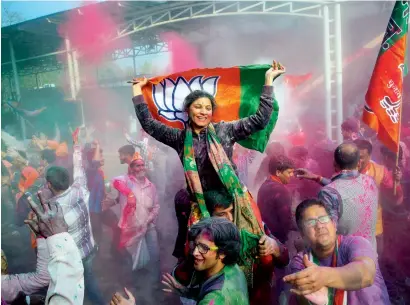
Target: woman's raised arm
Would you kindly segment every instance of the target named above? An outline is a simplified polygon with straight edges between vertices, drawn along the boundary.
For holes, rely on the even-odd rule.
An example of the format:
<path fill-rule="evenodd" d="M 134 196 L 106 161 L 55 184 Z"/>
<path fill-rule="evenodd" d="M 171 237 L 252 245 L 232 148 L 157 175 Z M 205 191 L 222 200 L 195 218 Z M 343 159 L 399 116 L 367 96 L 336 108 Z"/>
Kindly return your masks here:
<path fill-rule="evenodd" d="M 138 80 L 134 78 L 135 83 L 133 85 L 133 101 L 135 109 L 136 114 L 140 123 L 142 127 L 147 133 L 160 142 L 173 148 L 176 149 L 182 135 L 182 130 L 175 128 L 170 127 L 164 124 L 153 118 L 152 114 L 150 112 L 142 94 L 142 87 L 147 84 L 147 80 L 145 77 L 144 80 L 138 82 Z"/>

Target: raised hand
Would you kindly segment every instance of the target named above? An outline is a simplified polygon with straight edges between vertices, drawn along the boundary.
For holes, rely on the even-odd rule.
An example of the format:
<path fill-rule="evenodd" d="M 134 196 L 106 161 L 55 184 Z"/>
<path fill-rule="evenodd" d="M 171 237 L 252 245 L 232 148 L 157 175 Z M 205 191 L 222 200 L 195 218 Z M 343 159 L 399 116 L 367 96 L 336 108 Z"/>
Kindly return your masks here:
<path fill-rule="evenodd" d="M 56 234 L 62 233 L 68 231 L 68 226 L 64 218 L 63 212 L 61 208 L 57 203 L 50 205 L 41 201 L 41 206 L 34 202 L 30 194 L 28 194 L 27 199 L 33 212 L 35 213 L 36 219 L 29 219 L 24 221 L 37 235 L 40 235 L 46 238 Z"/>
<path fill-rule="evenodd" d="M 393 172 L 393 176 L 394 180 L 398 183 L 400 183 L 401 180 L 403 175 L 402 172 L 401 168 L 398 165 Z"/>
<path fill-rule="evenodd" d="M 143 87 L 148 83 L 148 79 L 145 77 L 141 78 L 134 78 L 132 81 L 133 87 L 132 85 L 133 91 L 133 95 L 136 96 L 141 95 L 142 93 L 142 87 Z"/>
<path fill-rule="evenodd" d="M 274 60 L 272 66 L 265 74 L 265 85 L 272 85 L 272 82 L 281 75 L 285 73 L 286 71 L 285 67 L 283 66 L 279 63 L 275 61 Z"/>
<path fill-rule="evenodd" d="M 72 137 L 74 145 L 77 145 L 78 144 L 78 140 L 79 136 L 80 128 L 76 128 L 76 130 L 72 133 Z"/>

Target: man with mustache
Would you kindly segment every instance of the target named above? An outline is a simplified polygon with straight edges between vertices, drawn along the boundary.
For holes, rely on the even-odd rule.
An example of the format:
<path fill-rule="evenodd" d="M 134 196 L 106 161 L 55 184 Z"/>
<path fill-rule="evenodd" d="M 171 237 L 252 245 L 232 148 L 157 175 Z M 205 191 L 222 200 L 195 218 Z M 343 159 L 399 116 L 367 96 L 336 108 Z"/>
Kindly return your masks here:
<path fill-rule="evenodd" d="M 284 281 L 292 286 L 291 292 L 297 296 L 290 304 L 309 304 L 323 305 L 327 304 L 338 305 L 346 304 L 353 305 L 364 304 L 381 305 L 390 304 L 386 286 L 378 265 L 377 254 L 370 243 L 362 237 L 356 236 L 344 236 L 336 234 L 336 224 L 330 216 L 328 208 L 317 199 L 308 199 L 299 204 L 296 210 L 296 219 L 299 230 L 308 247 L 305 251 L 297 254 L 290 263 L 291 274 L 285 277 Z"/>

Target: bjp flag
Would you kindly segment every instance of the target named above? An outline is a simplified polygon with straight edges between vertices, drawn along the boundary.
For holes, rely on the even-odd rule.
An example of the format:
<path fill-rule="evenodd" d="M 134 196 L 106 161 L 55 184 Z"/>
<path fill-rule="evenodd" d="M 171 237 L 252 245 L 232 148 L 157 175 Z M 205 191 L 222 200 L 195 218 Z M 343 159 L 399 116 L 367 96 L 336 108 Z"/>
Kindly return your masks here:
<path fill-rule="evenodd" d="M 226 68 L 202 69 L 195 69 L 165 76 L 156 77 L 149 80 L 147 85 L 143 87 L 143 95 L 154 118 L 169 126 L 183 129 L 187 121 L 187 116 L 183 109 L 183 103 L 186 96 L 195 90 L 203 90 L 209 93 L 215 97 L 217 105 L 213 118 L 213 122 L 226 121 L 232 121 L 247 117 L 256 113 L 260 102 L 260 96 L 262 88 L 264 84 L 266 71 L 272 66 L 268 65 L 251 65 Z M 272 116 L 268 125 L 265 129 L 254 134 L 246 140 L 239 143 L 247 148 L 263 152 L 269 140 L 270 135 L 278 119 L 279 107 L 277 102 L 274 98 L 273 110 L 274 109 Z"/>
<path fill-rule="evenodd" d="M 363 113 L 363 121 L 376 132 L 380 141 L 384 144 L 392 151 L 397 153 L 399 145 L 400 125 L 402 105 L 403 77 L 407 75 L 407 69 L 406 59 L 409 7 L 408 1 L 396 1 L 394 8 L 385 33 L 369 86 L 366 96 L 366 102 Z"/>

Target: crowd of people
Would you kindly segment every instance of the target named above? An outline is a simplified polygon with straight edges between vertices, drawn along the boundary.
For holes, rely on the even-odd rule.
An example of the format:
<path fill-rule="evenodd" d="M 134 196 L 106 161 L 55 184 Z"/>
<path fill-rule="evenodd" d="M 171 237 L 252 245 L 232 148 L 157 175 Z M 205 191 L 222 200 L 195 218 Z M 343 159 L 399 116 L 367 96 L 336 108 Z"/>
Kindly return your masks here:
<path fill-rule="evenodd" d="M 266 73 L 259 106 L 255 114 L 237 121 L 212 123 L 212 115 L 217 103 L 212 95 L 204 91 L 192 91 L 185 99 L 184 107 L 189 119 L 184 129 L 171 128 L 153 118 L 141 92 L 148 79 L 133 79 L 133 101 L 136 115 L 146 135 L 174 149 L 182 163 L 186 184 L 175 194 L 174 205 L 178 230 L 173 251 L 162 253 L 158 225 L 158 216 L 164 200 L 163 186 L 156 182 L 161 172 L 155 165 L 156 156 L 147 139 L 139 142 L 126 134 L 129 143 L 118 149 L 120 163 L 127 165 L 127 173 L 107 179 L 104 172 L 104 156 L 102 146 L 97 139 L 82 139 L 83 128 L 76 129 L 72 134 L 73 146 L 48 140 L 45 136 L 33 137 L 31 154 L 2 145 L 2 210 L 13 216 L 11 220 L 13 226 L 27 225 L 38 261 L 34 272 L 9 274 L 6 263 L 14 259 L 2 253 L 2 270 L 1 299 L 3 304 L 99 304 L 123 305 L 172 303 L 205 305 L 338 304 L 405 304 L 410 301 L 410 246 L 406 238 L 410 230 L 410 221 L 408 153 L 404 137 L 396 165 L 396 155 L 375 140 L 374 135 L 363 129 L 359 120 L 353 117 L 346 120 L 341 127 L 344 142 L 338 145 L 318 133 L 310 144 L 269 142 L 260 166 L 255 161 L 255 152 L 238 146 L 238 142 L 265 128 L 273 114 L 273 82 L 286 71 L 281 64 L 275 62 Z M 124 293 L 112 291 L 112 300 L 105 299 L 95 272 L 95 258 L 100 250 L 100 245 L 109 242 L 111 258 L 119 262 L 132 277 L 123 282 Z M 174 268 L 161 275 L 161 258 L 173 255 L 177 261 Z M 136 277 L 143 277 L 146 300 L 142 300 L 134 285 Z M 258 168 L 255 179 L 250 178 L 250 168 Z M 176 299 L 167 298 L 168 294 L 178 295 Z"/>

